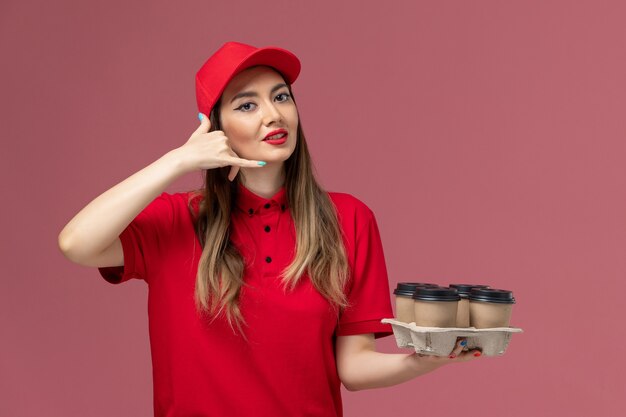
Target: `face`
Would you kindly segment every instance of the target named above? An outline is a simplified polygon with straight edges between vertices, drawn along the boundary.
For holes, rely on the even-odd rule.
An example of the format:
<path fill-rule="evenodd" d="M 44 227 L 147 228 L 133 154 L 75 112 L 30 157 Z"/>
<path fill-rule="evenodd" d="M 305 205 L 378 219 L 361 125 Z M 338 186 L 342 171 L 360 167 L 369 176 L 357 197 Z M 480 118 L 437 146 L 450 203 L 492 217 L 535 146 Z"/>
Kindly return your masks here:
<path fill-rule="evenodd" d="M 274 163 L 281 163 L 290 157 L 295 148 L 297 139 L 298 117 L 297 108 L 281 75 L 270 67 L 262 66 L 257 66 L 245 70 L 236 75 L 227 86 L 222 95 L 220 107 L 220 120 L 222 129 L 228 138 L 231 147 L 240 158 L 265 161 L 269 164 Z M 268 141 L 264 140 L 267 136 L 279 134 L 278 138 Z"/>

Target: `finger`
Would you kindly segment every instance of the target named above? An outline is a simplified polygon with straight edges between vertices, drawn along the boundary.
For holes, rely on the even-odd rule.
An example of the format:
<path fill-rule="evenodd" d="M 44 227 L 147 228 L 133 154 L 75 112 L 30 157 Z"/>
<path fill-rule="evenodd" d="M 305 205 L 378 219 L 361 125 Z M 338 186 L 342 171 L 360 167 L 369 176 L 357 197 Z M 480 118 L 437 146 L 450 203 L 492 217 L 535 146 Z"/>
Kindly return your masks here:
<path fill-rule="evenodd" d="M 464 348 L 467 344 L 467 342 L 466 338 L 458 338 L 454 348 L 449 356 L 450 359 L 454 359 L 456 357 L 460 355 Z"/>
<path fill-rule="evenodd" d="M 477 349 L 473 349 L 475 350 L 468 351 L 467 354 L 472 356 L 473 357 L 481 357 L 482 355 L 482 354 L 481 350 Z"/>
<path fill-rule="evenodd" d="M 240 158 L 233 157 L 229 159 L 229 165 L 239 166 L 240 167 L 256 167 L 258 168 L 266 165 L 266 162 L 262 161 L 252 160 L 248 160 Z"/>
<path fill-rule="evenodd" d="M 231 168 L 228 177 L 229 181 L 233 181 L 237 175 L 239 171 L 239 167 L 237 166 L 231 166 Z"/>
<path fill-rule="evenodd" d="M 202 113 L 198 113 L 198 116 L 200 120 L 200 126 L 196 129 L 195 133 L 206 133 L 210 130 L 211 125 L 210 121 L 208 117 Z"/>
<path fill-rule="evenodd" d="M 469 351 L 463 352 L 456 358 L 456 360 L 461 361 L 470 361 L 482 356 L 482 352 L 478 349 L 474 349 Z"/>

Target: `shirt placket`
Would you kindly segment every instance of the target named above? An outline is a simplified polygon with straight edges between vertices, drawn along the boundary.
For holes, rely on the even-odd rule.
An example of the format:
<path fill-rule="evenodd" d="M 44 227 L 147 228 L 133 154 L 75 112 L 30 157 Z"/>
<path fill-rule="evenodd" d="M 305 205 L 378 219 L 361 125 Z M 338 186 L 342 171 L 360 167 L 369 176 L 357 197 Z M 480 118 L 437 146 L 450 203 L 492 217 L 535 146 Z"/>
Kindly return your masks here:
<path fill-rule="evenodd" d="M 279 252 L 278 229 L 281 211 L 275 201 L 265 203 L 260 207 L 257 219 L 257 226 L 259 229 L 256 234 L 259 237 L 257 251 L 261 265 L 262 275 L 275 275 L 280 272 Z"/>

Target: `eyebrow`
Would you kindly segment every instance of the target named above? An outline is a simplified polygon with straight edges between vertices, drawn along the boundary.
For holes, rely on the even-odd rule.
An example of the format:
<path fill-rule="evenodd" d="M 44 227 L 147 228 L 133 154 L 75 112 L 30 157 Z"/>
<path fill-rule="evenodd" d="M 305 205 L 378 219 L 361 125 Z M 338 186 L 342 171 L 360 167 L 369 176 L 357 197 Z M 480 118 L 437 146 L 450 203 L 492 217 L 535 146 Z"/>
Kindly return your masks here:
<path fill-rule="evenodd" d="M 244 97 L 258 97 L 258 93 L 251 91 L 245 91 L 237 94 L 231 99 L 230 103 L 234 102 L 236 99 Z M 282 88 L 288 86 L 284 83 L 281 83 L 276 85 L 271 89 L 270 94 Z"/>

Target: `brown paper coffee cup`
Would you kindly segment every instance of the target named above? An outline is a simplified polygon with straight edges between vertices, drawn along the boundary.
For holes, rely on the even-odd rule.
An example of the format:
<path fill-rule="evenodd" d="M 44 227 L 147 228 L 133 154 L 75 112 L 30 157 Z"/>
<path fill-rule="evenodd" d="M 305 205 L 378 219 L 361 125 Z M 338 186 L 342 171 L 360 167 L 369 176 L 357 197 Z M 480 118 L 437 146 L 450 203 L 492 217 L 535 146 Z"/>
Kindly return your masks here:
<path fill-rule="evenodd" d="M 400 282 L 394 291 L 396 308 L 396 316 L 397 320 L 407 323 L 415 322 L 414 315 L 414 301 L 412 297 L 416 288 L 420 286 L 428 286 L 439 287 L 435 284 L 410 282 Z"/>
<path fill-rule="evenodd" d="M 457 314 L 456 323 L 456 327 L 462 328 L 470 326 L 470 316 L 469 303 L 469 299 L 465 298 L 461 298 L 458 302 Z"/>
<path fill-rule="evenodd" d="M 486 289 L 472 289 L 470 296 L 470 325 L 478 329 L 504 327 L 509 327 L 512 311 L 512 307 L 515 302 L 511 291 L 496 289 Z"/>
<path fill-rule="evenodd" d="M 446 288 L 441 287 L 437 288 L 433 287 L 422 287 L 416 289 L 413 296 L 414 302 L 415 325 L 425 327 L 455 327 L 458 307 L 458 302 L 460 298 L 456 289 Z"/>
<path fill-rule="evenodd" d="M 472 288 L 490 288 L 486 285 L 468 284 L 450 284 L 448 288 L 455 288 L 458 292 L 461 299 L 458 303 L 456 326 L 460 328 L 470 327 L 470 310 L 469 295 Z"/>

